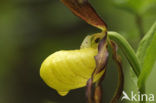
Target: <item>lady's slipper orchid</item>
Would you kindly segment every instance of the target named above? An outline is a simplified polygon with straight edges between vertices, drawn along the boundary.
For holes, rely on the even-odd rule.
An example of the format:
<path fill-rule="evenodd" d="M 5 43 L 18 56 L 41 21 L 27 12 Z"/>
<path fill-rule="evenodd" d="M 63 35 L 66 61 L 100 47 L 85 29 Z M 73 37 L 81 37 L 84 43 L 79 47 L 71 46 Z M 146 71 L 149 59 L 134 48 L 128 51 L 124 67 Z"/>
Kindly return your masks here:
<path fill-rule="evenodd" d="M 96 62 L 94 58 L 94 56 L 96 56 L 98 52 L 98 46 L 99 42 L 103 37 L 102 33 L 98 33 L 86 37 L 82 43 L 81 48 L 82 49 L 76 50 L 63 50 L 56 52 L 52 54 L 48 57 L 45 60 L 42 64 L 40 71 L 40 75 L 42 79 L 46 82 L 46 84 L 52 88 L 56 89 L 59 94 L 63 96 L 67 94 L 70 90 L 86 86 L 87 81 L 88 81 L 92 74 L 96 66 Z M 101 77 L 105 70 L 101 71 L 103 72 L 97 73 L 94 77 L 94 82 L 98 80 Z"/>
<path fill-rule="evenodd" d="M 116 46 L 108 37 L 106 24 L 104 22 L 98 15 L 87 0 L 61 0 L 74 14 L 78 16 L 89 24 L 102 30 L 102 32 L 88 36 L 83 41 L 79 50 L 62 50 L 54 53 L 45 59 L 41 66 L 40 73 L 41 78 L 44 80 L 47 85 L 56 90 L 60 95 L 65 96 L 70 90 L 75 89 L 82 87 L 87 86 L 87 94 L 88 102 L 91 103 L 95 102 L 96 103 L 101 103 L 102 97 L 102 89 L 101 87 L 104 75 L 106 71 L 106 67 L 109 53 L 108 52 L 108 44 L 112 46 L 113 51 L 113 55 L 116 62 L 118 66 L 119 79 L 119 83 L 117 87 L 116 91 L 111 101 L 113 101 L 110 103 L 116 103 L 119 98 L 120 98 L 123 88 L 123 74 L 120 59 L 119 61 L 118 56 L 116 53 Z M 93 86 L 92 86 L 96 81 L 96 85 L 94 89 L 94 98 L 92 92 Z"/>

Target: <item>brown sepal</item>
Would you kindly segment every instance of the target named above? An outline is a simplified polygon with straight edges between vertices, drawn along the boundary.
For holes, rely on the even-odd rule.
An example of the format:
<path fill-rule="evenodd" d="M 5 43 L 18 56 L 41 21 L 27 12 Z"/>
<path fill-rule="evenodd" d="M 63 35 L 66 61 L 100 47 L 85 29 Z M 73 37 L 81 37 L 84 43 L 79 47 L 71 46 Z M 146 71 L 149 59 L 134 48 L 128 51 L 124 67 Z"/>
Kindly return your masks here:
<path fill-rule="evenodd" d="M 89 0 L 60 0 L 69 8 L 70 8 L 73 13 L 85 21 L 89 24 L 96 27 L 102 29 L 100 30 L 106 31 L 107 29 L 106 24 L 104 22 L 98 15 L 94 9 L 88 1 Z"/>

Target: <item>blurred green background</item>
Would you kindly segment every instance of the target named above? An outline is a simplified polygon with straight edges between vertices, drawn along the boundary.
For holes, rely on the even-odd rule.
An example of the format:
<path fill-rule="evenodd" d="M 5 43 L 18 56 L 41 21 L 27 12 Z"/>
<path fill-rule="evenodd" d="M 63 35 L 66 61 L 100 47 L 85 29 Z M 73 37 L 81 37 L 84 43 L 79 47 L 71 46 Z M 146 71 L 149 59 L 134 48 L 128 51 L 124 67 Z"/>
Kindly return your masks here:
<path fill-rule="evenodd" d="M 86 87 L 71 91 L 67 96 L 63 97 L 59 96 L 56 91 L 48 87 L 41 79 L 39 75 L 39 71 L 41 63 L 47 56 L 56 51 L 64 49 L 66 50 L 73 49 L 78 49 L 84 37 L 87 35 L 99 32 L 99 30 L 89 25 L 71 13 L 71 11 L 64 6 L 59 0 L 0 0 L 0 103 L 86 103 L 85 88 Z M 109 29 L 121 33 L 130 43 L 136 51 L 139 41 L 143 34 L 147 32 L 156 19 L 156 4 L 155 0 L 141 0 L 144 4 L 140 4 L 140 0 L 132 0 L 132 2 L 128 2 L 131 0 L 90 0 L 90 1 L 97 11 L 107 24 Z M 115 89 L 117 81 L 117 73 L 116 69 L 111 60 L 107 69 L 107 74 L 104 83 L 103 87 L 104 95 L 104 101 L 109 101 Z M 156 93 L 156 88 L 155 77 L 156 69 L 152 69 L 154 70 L 150 76 L 150 80 L 147 81 L 147 85 L 150 89 L 146 90 L 152 93 Z M 123 61 L 124 69 L 128 69 L 128 63 L 123 56 Z"/>

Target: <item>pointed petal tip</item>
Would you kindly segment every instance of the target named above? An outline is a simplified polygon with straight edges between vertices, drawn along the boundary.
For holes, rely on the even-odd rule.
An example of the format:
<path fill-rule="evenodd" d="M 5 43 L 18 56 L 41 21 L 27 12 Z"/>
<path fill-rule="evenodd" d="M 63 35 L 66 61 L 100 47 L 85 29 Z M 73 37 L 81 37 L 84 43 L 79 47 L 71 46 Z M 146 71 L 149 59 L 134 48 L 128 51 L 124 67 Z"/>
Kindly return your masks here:
<path fill-rule="evenodd" d="M 68 91 L 63 91 L 65 92 L 59 91 L 57 91 L 59 95 L 64 96 L 65 96 L 70 92 Z"/>

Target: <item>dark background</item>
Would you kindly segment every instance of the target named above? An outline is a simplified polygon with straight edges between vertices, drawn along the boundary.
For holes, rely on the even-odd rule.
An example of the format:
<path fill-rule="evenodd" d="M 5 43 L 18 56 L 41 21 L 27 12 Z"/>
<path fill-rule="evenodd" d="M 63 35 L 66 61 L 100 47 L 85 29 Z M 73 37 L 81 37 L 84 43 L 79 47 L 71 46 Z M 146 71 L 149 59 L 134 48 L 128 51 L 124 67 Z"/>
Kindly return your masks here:
<path fill-rule="evenodd" d="M 63 97 L 59 96 L 56 91 L 48 87 L 41 79 L 39 75 L 39 71 L 41 63 L 47 56 L 56 51 L 64 49 L 66 50 L 73 49 L 78 49 L 84 37 L 87 35 L 99 32 L 99 30 L 89 25 L 71 13 L 71 11 L 64 6 L 59 0 L 0 0 L 0 103 L 85 103 L 86 99 L 85 94 L 85 88 L 73 90 L 67 96 Z M 113 2 L 118 0 L 90 0 L 90 1 L 97 11 L 107 24 L 109 29 L 121 33 L 130 43 L 136 51 L 139 41 L 141 37 L 141 32 L 146 33 L 147 31 L 156 19 L 156 5 L 152 4 L 152 8 L 146 13 L 139 14 L 143 29 L 142 31 L 139 30 L 138 25 L 138 16 L 135 14 L 130 12 L 126 9 L 116 6 L 115 2 Z M 116 69 L 111 60 L 107 69 L 107 74 L 103 85 L 104 97 L 104 101 L 108 101 L 112 97 L 117 81 L 117 73 Z M 124 68 L 128 67 L 127 61 L 123 57 L 123 61 Z M 156 91 L 155 84 L 150 84 L 151 88 Z M 150 83 L 153 81 L 150 79 Z"/>

